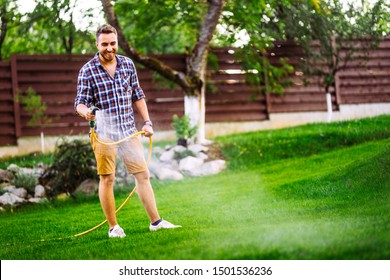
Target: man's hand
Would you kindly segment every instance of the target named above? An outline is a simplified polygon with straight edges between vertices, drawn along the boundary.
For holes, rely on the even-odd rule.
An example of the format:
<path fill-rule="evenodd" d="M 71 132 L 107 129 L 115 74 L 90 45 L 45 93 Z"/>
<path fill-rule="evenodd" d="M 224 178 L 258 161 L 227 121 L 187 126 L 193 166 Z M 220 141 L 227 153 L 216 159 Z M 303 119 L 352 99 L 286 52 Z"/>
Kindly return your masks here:
<path fill-rule="evenodd" d="M 152 126 L 148 125 L 143 125 L 142 130 L 146 132 L 145 133 L 144 136 L 149 137 L 151 137 L 153 134 L 154 133 L 153 130 Z"/>
<path fill-rule="evenodd" d="M 96 118 L 94 114 L 92 114 L 92 111 L 86 105 L 82 104 L 78 104 L 76 108 L 79 115 L 84 118 L 88 121 L 95 121 L 95 117 Z"/>
<path fill-rule="evenodd" d="M 95 121 L 96 117 L 91 111 L 91 110 L 88 109 L 85 114 L 85 119 L 88 121 Z"/>

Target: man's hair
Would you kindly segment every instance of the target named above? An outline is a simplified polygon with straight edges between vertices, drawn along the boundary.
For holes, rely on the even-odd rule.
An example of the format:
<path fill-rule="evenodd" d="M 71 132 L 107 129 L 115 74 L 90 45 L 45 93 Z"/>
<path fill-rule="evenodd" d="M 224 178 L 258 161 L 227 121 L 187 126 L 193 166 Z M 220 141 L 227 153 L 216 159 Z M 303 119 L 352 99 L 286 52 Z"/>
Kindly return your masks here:
<path fill-rule="evenodd" d="M 112 26 L 108 24 L 105 24 L 103 25 L 97 30 L 96 35 L 96 40 L 97 42 L 100 35 L 101 34 L 106 34 L 115 33 L 113 34 L 117 35 L 117 30 Z"/>

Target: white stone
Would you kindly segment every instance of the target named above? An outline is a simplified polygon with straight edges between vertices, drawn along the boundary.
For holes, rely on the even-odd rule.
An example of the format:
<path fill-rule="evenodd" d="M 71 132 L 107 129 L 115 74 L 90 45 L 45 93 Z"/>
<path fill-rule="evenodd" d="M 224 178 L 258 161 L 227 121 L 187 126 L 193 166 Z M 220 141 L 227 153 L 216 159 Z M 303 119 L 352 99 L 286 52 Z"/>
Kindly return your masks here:
<path fill-rule="evenodd" d="M 21 203 L 25 201 L 25 200 L 11 193 L 6 193 L 1 196 L 0 197 L 0 204 L 5 205 L 10 205 L 12 206 L 18 203 Z"/>
<path fill-rule="evenodd" d="M 154 172 L 159 180 L 180 180 L 184 178 L 184 176 L 179 172 L 178 171 L 163 167 L 154 170 Z"/>
<path fill-rule="evenodd" d="M 28 193 L 26 189 L 22 188 L 15 188 L 10 192 L 13 194 L 19 197 L 24 199 L 26 198 Z"/>
<path fill-rule="evenodd" d="M 187 150 L 184 146 L 178 145 L 172 148 L 172 149 L 174 152 L 181 153 Z"/>
<path fill-rule="evenodd" d="M 97 192 L 99 187 L 99 184 L 96 180 L 92 179 L 86 179 L 78 186 L 74 192 L 75 193 L 92 194 Z"/>
<path fill-rule="evenodd" d="M 37 185 L 35 188 L 34 197 L 37 198 L 41 198 L 46 196 L 46 192 L 45 188 L 41 185 Z"/>
<path fill-rule="evenodd" d="M 198 167 L 203 164 L 204 161 L 201 159 L 195 157 L 189 156 L 179 161 L 179 170 L 182 171 L 190 171 Z"/>
<path fill-rule="evenodd" d="M 216 160 L 208 162 L 207 162 L 203 164 L 199 167 L 195 169 L 189 170 L 188 173 L 191 176 L 205 176 L 219 173 L 225 169 L 226 169 L 226 161 L 224 160 Z"/>
<path fill-rule="evenodd" d="M 173 160 L 174 156 L 174 152 L 173 150 L 170 150 L 163 152 L 160 157 L 160 161 L 166 162 L 164 161 L 169 161 Z"/>
<path fill-rule="evenodd" d="M 7 169 L 7 170 L 11 172 L 16 173 L 20 170 L 20 167 L 15 164 L 12 164 L 8 166 Z"/>
<path fill-rule="evenodd" d="M 16 187 L 12 185 L 8 186 L 3 188 L 3 189 L 8 192 L 11 192 L 16 189 Z"/>
<path fill-rule="evenodd" d="M 188 146 L 188 150 L 192 151 L 194 154 L 198 154 L 200 152 L 206 152 L 210 149 L 208 147 L 198 144 L 193 144 Z"/>
<path fill-rule="evenodd" d="M 199 152 L 197 155 L 197 158 L 199 158 L 203 160 L 207 160 L 209 158 L 208 155 L 203 152 Z"/>
<path fill-rule="evenodd" d="M 28 199 L 28 202 L 33 203 L 40 203 L 45 202 L 48 200 L 45 198 L 36 197 Z"/>

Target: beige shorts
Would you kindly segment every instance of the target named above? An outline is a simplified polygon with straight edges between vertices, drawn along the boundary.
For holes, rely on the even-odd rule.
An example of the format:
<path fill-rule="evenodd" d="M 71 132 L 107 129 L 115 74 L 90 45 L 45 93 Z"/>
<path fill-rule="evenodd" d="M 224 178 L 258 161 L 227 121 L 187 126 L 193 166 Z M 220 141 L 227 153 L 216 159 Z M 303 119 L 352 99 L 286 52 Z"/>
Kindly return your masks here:
<path fill-rule="evenodd" d="M 138 137 L 131 138 L 124 142 L 117 145 L 105 145 L 97 141 L 94 137 L 90 136 L 90 140 L 95 156 L 97 164 L 97 171 L 98 175 L 104 175 L 115 174 L 116 164 L 116 160 L 117 156 L 123 161 L 129 173 L 132 174 L 138 173 L 147 170 L 147 166 L 145 158 L 143 146 Z"/>

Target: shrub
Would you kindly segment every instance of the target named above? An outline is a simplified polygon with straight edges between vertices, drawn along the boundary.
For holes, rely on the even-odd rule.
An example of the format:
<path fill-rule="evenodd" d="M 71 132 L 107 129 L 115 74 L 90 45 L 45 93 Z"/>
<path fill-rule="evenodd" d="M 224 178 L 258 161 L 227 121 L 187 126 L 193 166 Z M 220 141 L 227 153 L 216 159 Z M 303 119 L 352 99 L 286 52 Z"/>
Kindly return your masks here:
<path fill-rule="evenodd" d="M 34 194 L 35 190 L 35 185 L 36 187 L 37 180 L 35 176 L 31 174 L 26 174 L 21 171 L 17 172 L 14 178 L 13 183 L 14 184 L 16 188 L 23 188 L 27 190 L 29 194 Z"/>
<path fill-rule="evenodd" d="M 186 157 L 191 156 L 195 157 L 196 156 L 195 153 L 190 150 L 187 149 L 181 152 L 175 151 L 174 152 L 174 156 L 172 157 L 176 160 L 180 160 Z"/>
<path fill-rule="evenodd" d="M 185 115 L 181 118 L 179 118 L 176 114 L 173 116 L 173 120 L 172 125 L 174 129 L 176 134 L 176 138 L 178 142 L 178 144 L 181 144 L 180 141 L 185 140 L 185 141 L 195 136 L 198 128 L 197 126 L 191 127 L 189 116 Z M 186 142 L 185 144 L 182 146 L 186 146 Z"/>
<path fill-rule="evenodd" d="M 53 156 L 53 163 L 42 175 L 39 180 L 42 185 L 49 186 L 48 197 L 53 199 L 57 194 L 64 193 L 72 194 L 82 181 L 89 178 L 97 179 L 95 158 L 91 146 L 87 141 L 75 140 L 70 142 L 62 139 L 62 142 L 56 146 Z"/>

